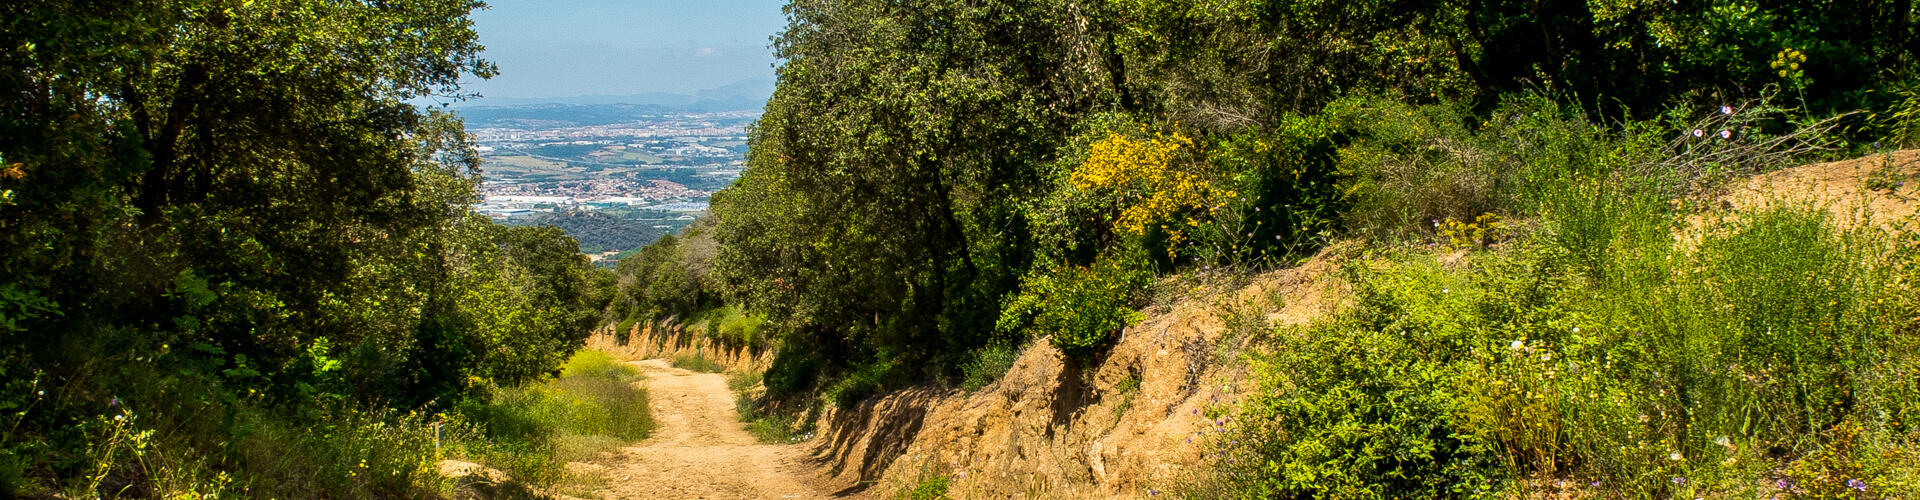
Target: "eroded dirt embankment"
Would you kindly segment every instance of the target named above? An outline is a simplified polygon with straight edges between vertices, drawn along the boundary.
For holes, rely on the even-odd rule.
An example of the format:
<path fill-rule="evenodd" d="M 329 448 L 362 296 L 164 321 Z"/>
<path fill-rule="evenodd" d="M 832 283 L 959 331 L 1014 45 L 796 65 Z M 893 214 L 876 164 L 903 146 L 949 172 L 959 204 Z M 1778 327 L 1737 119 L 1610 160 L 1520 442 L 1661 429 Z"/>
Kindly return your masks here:
<path fill-rule="evenodd" d="M 669 360 L 681 355 L 696 355 L 719 362 L 729 371 L 764 370 L 771 362 L 773 353 L 769 350 L 758 351 L 744 347 L 730 347 L 715 341 L 696 329 L 689 329 L 671 321 L 659 324 L 638 324 L 633 327 L 623 343 L 611 326 L 596 330 L 587 342 L 588 347 L 604 351 L 629 359 L 646 359 L 659 358 Z"/>
<path fill-rule="evenodd" d="M 933 474 L 949 478 L 954 498 L 1101 498 L 1146 496 L 1151 488 L 1165 489 L 1202 465 L 1201 433 L 1213 427 L 1207 409 L 1233 402 L 1248 384 L 1236 356 L 1247 341 L 1231 323 L 1302 324 L 1329 311 L 1345 291 L 1330 272 L 1338 265 L 1324 255 L 1301 266 L 1260 275 L 1249 283 L 1205 286 L 1180 294 L 1189 297 L 1177 303 L 1148 309 L 1146 320 L 1124 330 L 1114 349 L 1088 367 L 1072 367 L 1043 338 L 1025 351 L 1004 378 L 974 393 L 926 388 L 897 392 L 847 410 L 829 412 L 820 419 L 813 453 L 841 483 L 865 483 L 884 495 L 910 487 Z"/>
<path fill-rule="evenodd" d="M 1206 409 L 1234 402 L 1248 386 L 1244 369 L 1233 355 L 1246 344 L 1229 322 L 1245 320 L 1247 308 L 1270 325 L 1304 324 L 1334 311 L 1347 291 L 1333 273 L 1344 250 L 1332 249 L 1297 267 L 1260 275 L 1244 286 L 1195 291 L 1173 305 L 1150 309 L 1146 320 L 1125 330 L 1108 356 L 1081 370 L 1070 366 L 1043 339 L 1025 351 L 1003 380 L 974 393 L 926 388 L 897 392 L 847 410 L 830 412 L 820 419 L 813 452 L 843 484 L 865 483 L 884 493 L 902 490 L 933 474 L 949 478 L 956 498 L 1061 497 L 1137 497 L 1174 484 L 1204 465 L 1199 436 L 1214 425 Z M 1693 231 L 1723 219 L 1714 215 L 1759 209 L 1775 203 L 1809 204 L 1831 211 L 1843 228 L 1862 222 L 1903 231 L 1920 206 L 1920 151 L 1910 151 L 1785 169 L 1731 184 L 1716 204 L 1694 218 Z M 1889 173 L 1905 184 L 1883 187 Z"/>

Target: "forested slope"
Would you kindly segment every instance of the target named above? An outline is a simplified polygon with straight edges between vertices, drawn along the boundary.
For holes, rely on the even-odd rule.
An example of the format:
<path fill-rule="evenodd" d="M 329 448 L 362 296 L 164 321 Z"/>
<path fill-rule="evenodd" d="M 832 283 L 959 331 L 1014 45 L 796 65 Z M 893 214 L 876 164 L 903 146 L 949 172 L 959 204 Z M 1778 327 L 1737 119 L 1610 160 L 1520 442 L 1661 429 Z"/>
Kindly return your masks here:
<path fill-rule="evenodd" d="M 788 4 L 789 28 L 773 42 L 783 64 L 740 181 L 714 197 L 711 228 L 640 254 L 624 278 L 614 311 L 634 321 L 684 319 L 724 304 L 763 318 L 777 356 L 765 375 L 765 408 L 852 407 L 885 390 L 918 384 L 974 386 L 1003 372 L 1024 345 L 1046 341 L 1073 367 L 1095 366 L 1144 305 L 1179 301 L 1178 277 L 1282 268 L 1341 238 L 1394 259 L 1356 277 L 1363 303 L 1297 337 L 1272 331 L 1274 356 L 1263 361 L 1273 397 L 1224 411 L 1248 412 L 1234 449 L 1220 449 L 1222 480 L 1199 488 L 1219 494 L 1292 497 L 1428 497 L 1528 491 L 1529 477 L 1594 482 L 1658 497 L 1704 491 L 1702 473 L 1723 485 L 1787 475 L 1784 468 L 1711 466 L 1721 441 L 1776 462 L 1815 458 L 1842 430 L 1870 426 L 1877 451 L 1906 433 L 1913 395 L 1895 381 L 1912 373 L 1910 300 L 1898 299 L 1911 254 L 1847 254 L 1879 236 L 1835 234 L 1829 221 L 1796 211 L 1731 215 L 1710 250 L 1671 249 L 1673 223 L 1705 209 L 1727 181 L 1812 160 L 1885 151 L 1916 144 L 1915 7 L 1903 2 L 1208 2 L 1021 0 L 974 2 L 795 1 Z M 1736 317 L 1651 315 L 1676 304 L 1802 304 L 1796 296 L 1734 297 L 1701 291 L 1799 284 L 1783 267 L 1735 268 L 1726 263 L 1787 250 L 1755 243 L 1765 237 L 1831 250 L 1800 256 L 1857 279 L 1814 310 L 1845 322 L 1750 314 L 1735 328 L 1691 328 Z M 1522 403 L 1569 379 L 1535 380 L 1516 354 L 1563 362 L 1598 352 L 1598 341 L 1637 361 L 1608 368 L 1665 373 L 1606 387 L 1621 398 L 1604 403 L 1570 400 L 1539 408 Z M 1422 247 L 1492 252 L 1463 275 L 1424 263 Z M 1605 317 L 1607 336 L 1568 336 L 1568 327 Z M 1761 366 L 1791 354 L 1794 376 L 1768 379 Z M 1459 288 L 1481 295 L 1433 302 L 1420 293 Z M 1702 354 L 1709 343 L 1728 353 L 1684 362 L 1658 353 Z M 1786 330 L 1824 354 L 1780 345 Z M 1660 331 L 1658 345 L 1618 338 Z M 1703 362 L 1739 368 L 1714 376 Z M 1845 374 L 1819 366 L 1873 367 Z M 1562 410 L 1592 417 L 1549 419 Z M 691 240 L 713 251 L 685 252 Z"/>
<path fill-rule="evenodd" d="M 470 402 L 485 403 L 491 388 L 536 380 L 559 368 L 599 319 L 607 293 L 572 240 L 555 228 L 504 228 L 470 212 L 479 164 L 456 118 L 408 103 L 417 98 L 457 99 L 460 79 L 493 75 L 467 17 L 478 1 L 396 2 L 25 1 L 0 4 L 0 227 L 0 481 L 0 495 L 350 497 L 432 495 L 448 486 L 433 473 L 435 414 Z M 470 432 L 463 424 L 449 423 L 448 438 Z"/>

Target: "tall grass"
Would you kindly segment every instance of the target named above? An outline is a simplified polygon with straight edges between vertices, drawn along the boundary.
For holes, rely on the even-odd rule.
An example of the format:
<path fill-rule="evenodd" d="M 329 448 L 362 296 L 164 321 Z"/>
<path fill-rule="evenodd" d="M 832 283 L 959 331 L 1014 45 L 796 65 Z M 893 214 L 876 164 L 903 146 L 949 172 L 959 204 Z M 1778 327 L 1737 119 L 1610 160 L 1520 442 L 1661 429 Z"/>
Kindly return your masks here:
<path fill-rule="evenodd" d="M 725 371 L 725 366 L 719 362 L 700 354 L 694 353 L 677 355 L 672 360 L 671 365 L 676 368 L 705 373 L 717 373 Z"/>
<path fill-rule="evenodd" d="M 566 462 L 589 460 L 601 453 L 647 437 L 655 426 L 648 411 L 646 392 L 634 384 L 640 374 L 602 351 L 582 350 L 563 366 L 560 377 L 538 383 L 498 390 L 488 402 L 463 405 L 458 413 L 478 431 L 474 438 L 460 442 L 465 456 L 503 470 L 515 479 L 548 486 L 570 480 L 565 474 Z"/>
<path fill-rule="evenodd" d="M 736 394 L 736 412 L 739 420 L 747 424 L 746 430 L 760 442 L 774 444 L 785 444 L 801 441 L 803 437 L 797 434 L 795 429 L 798 418 L 794 415 L 772 411 L 767 411 L 762 400 L 766 390 L 763 384 L 763 373 L 756 371 L 741 371 L 728 376 L 728 387 Z"/>
<path fill-rule="evenodd" d="M 1342 153 L 1353 169 L 1377 169 L 1416 154 L 1482 180 L 1436 179 L 1412 172 L 1367 174 L 1377 183 L 1450 183 L 1473 187 L 1467 205 L 1427 205 L 1362 190 L 1356 219 L 1420 240 L 1409 219 L 1494 208 L 1519 220 L 1510 241 L 1447 265 L 1421 247 L 1387 245 L 1345 271 L 1355 293 L 1351 309 L 1309 327 L 1277 332 L 1250 360 L 1259 391 L 1202 440 L 1219 473 L 1194 485 L 1194 495 L 1368 498 L 1440 498 L 1535 495 L 1563 482 L 1621 498 L 1690 498 L 1714 495 L 1761 498 L 1898 498 L 1918 493 L 1920 381 L 1920 265 L 1912 232 L 1887 233 L 1869 224 L 1842 224 L 1821 207 L 1780 203 L 1715 217 L 1697 238 L 1679 236 L 1688 217 L 1699 217 L 1685 198 L 1705 176 L 1664 174 L 1646 166 L 1669 164 L 1652 128 L 1632 124 L 1616 134 L 1577 123 L 1495 113 L 1519 125 L 1482 124 L 1505 137 L 1449 132 L 1441 125 L 1410 146 L 1365 146 Z M 1458 190 L 1430 186 L 1416 197 Z"/>
<path fill-rule="evenodd" d="M 1688 497 L 1712 493 L 1762 496 L 1821 490 L 1863 493 L 1862 498 L 1920 490 L 1909 473 L 1920 464 L 1902 445 L 1920 438 L 1912 422 L 1920 410 L 1914 379 L 1920 364 L 1914 257 L 1868 225 L 1842 229 L 1823 209 L 1785 205 L 1736 214 L 1713 226 L 1697 246 L 1670 233 L 1676 213 L 1618 186 L 1594 186 L 1586 197 L 1556 200 L 1539 230 L 1507 252 L 1477 255 L 1466 270 L 1447 266 L 1420 252 L 1406 251 L 1352 268 L 1358 304 L 1351 312 L 1283 339 L 1255 362 L 1261 393 L 1219 431 L 1220 487 L 1251 493 L 1369 498 L 1443 498 L 1465 493 L 1527 493 L 1530 478 L 1568 479 L 1635 498 Z"/>

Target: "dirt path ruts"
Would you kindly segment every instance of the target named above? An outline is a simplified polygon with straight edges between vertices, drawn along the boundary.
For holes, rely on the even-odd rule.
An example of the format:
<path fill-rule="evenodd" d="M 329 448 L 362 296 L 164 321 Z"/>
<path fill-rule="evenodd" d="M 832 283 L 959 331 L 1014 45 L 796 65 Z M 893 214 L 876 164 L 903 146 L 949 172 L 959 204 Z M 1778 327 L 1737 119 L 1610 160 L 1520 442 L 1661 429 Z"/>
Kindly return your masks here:
<path fill-rule="evenodd" d="M 658 426 L 647 440 L 622 449 L 590 466 L 607 478 L 606 489 L 598 492 L 603 498 L 676 499 L 798 499 L 835 498 L 814 485 L 823 484 L 816 469 L 806 463 L 806 451 L 799 445 L 772 445 L 759 443 L 736 418 L 734 398 L 720 374 L 698 373 L 669 366 L 665 360 L 655 359 L 631 363 L 645 373 L 650 409 Z"/>

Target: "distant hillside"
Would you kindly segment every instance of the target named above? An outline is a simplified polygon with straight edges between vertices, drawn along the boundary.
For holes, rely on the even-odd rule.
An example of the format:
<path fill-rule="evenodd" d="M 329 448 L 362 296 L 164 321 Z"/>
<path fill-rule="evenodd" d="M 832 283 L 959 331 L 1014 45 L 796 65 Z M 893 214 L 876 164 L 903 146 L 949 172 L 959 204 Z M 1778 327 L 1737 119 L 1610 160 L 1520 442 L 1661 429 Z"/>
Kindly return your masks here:
<path fill-rule="evenodd" d="M 541 98 L 490 97 L 454 105 L 463 116 L 476 111 L 554 107 L 571 107 L 590 106 L 596 108 L 624 108 L 653 113 L 670 111 L 689 112 L 708 112 L 754 110 L 762 109 L 773 93 L 774 83 L 770 80 L 745 80 L 728 85 L 689 94 L 665 93 L 648 93 L 624 95 L 599 95 Z M 591 125 L 597 123 L 583 123 L 580 125 Z"/>
<path fill-rule="evenodd" d="M 553 225 L 578 240 L 580 253 L 595 254 L 610 251 L 623 251 L 642 247 L 690 222 L 671 219 L 683 214 L 668 212 L 658 212 L 612 213 L 604 211 L 560 211 L 552 213 L 504 221 L 509 225 Z M 662 218 L 668 220 L 646 220 Z"/>
<path fill-rule="evenodd" d="M 674 113 L 758 110 L 758 105 L 711 109 L 697 111 L 652 104 L 568 104 L 547 103 L 507 106 L 474 107 L 455 110 L 469 127 L 484 128 L 494 127 L 528 129 L 545 129 L 604 125 L 654 120 L 663 115 Z"/>

